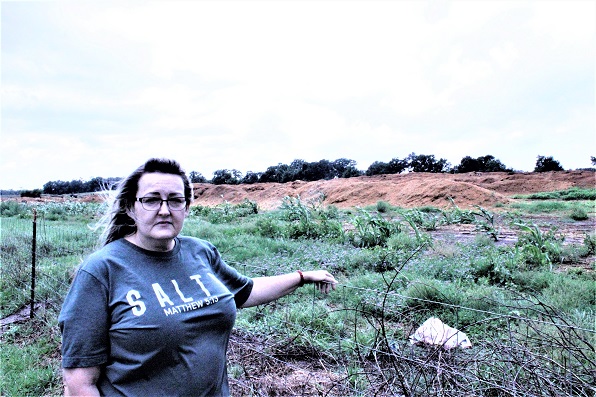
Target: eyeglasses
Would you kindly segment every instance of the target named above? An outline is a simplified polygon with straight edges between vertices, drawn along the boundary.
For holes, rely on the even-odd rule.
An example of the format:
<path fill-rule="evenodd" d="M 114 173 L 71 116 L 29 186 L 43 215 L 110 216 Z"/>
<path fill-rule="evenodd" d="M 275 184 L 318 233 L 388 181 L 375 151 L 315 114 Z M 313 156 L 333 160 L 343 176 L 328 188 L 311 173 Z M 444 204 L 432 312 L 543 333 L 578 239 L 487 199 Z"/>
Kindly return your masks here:
<path fill-rule="evenodd" d="M 159 197 L 141 197 L 136 199 L 136 201 L 140 202 L 142 206 L 145 210 L 151 211 L 158 210 L 161 208 L 163 202 L 166 202 L 169 209 L 176 211 L 183 210 L 186 206 L 186 199 L 183 197 L 175 197 L 163 200 Z"/>

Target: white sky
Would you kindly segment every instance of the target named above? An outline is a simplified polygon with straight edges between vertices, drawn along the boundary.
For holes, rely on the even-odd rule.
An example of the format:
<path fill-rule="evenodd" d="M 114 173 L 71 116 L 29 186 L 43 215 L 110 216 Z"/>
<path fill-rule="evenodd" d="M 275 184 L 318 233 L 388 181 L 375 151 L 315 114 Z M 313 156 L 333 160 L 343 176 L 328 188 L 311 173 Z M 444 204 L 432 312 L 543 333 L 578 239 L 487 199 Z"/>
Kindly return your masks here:
<path fill-rule="evenodd" d="M 49 181 L 125 176 L 150 157 L 175 157 L 188 172 L 195 170 L 209 178 L 219 169 L 262 172 L 269 166 L 301 159 L 308 161 L 354 159 L 359 169 L 366 170 L 372 162 L 406 157 L 411 152 L 434 155 L 457 166 L 463 157 L 493 155 L 511 169 L 533 171 L 537 155 L 552 156 L 567 169 L 590 167 L 590 156 L 596 155 L 595 77 L 596 73 L 596 2 L 592 1 L 414 1 L 84 1 L 1 2 L 1 85 L 0 187 L 5 189 L 40 188 Z"/>

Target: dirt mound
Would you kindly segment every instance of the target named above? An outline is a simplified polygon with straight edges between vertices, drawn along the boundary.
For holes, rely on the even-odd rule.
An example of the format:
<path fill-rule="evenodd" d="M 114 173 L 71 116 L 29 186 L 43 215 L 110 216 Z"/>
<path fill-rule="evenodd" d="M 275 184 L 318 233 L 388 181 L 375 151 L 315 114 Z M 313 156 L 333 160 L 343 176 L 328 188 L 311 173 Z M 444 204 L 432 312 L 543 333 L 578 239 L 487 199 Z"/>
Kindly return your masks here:
<path fill-rule="evenodd" d="M 226 202 L 237 204 L 249 200 L 256 202 L 262 210 L 269 210 L 278 208 L 286 196 L 294 197 L 299 196 L 305 202 L 322 200 L 322 205 L 334 205 L 340 208 L 373 205 L 380 201 L 385 201 L 392 205 L 407 208 L 425 206 L 444 208 L 450 205 L 448 198 L 452 198 L 460 208 L 470 208 L 474 205 L 480 205 L 486 208 L 511 202 L 513 195 L 562 190 L 573 187 L 596 188 L 596 171 L 562 171 L 540 173 L 478 173 L 456 174 L 414 173 L 391 175 L 366 176 L 344 179 L 338 179 L 309 182 L 297 181 L 286 183 L 260 183 L 248 185 L 230 185 L 194 184 L 194 205 L 213 206 Z M 101 202 L 104 198 L 99 194 L 88 193 L 84 194 L 54 196 L 44 195 L 40 198 L 11 198 L 23 202 L 72 201 Z M 11 199 L 2 196 L 2 200 Z"/>
<path fill-rule="evenodd" d="M 266 210 L 278 208 L 285 196 L 295 197 L 299 196 L 304 201 L 323 199 L 323 205 L 334 205 L 340 208 L 373 205 L 382 200 L 392 205 L 407 208 L 425 206 L 445 207 L 450 205 L 448 198 L 452 198 L 460 208 L 469 208 L 475 205 L 492 207 L 499 203 L 505 204 L 511 201 L 513 195 L 550 191 L 563 190 L 573 187 L 596 188 L 596 173 L 592 171 L 562 171 L 542 173 L 479 173 L 455 174 L 414 173 L 351 178 L 309 182 L 297 181 L 286 183 L 272 183 L 245 185 L 228 185 L 194 184 L 195 205 L 214 206 L 226 201 L 235 205 L 247 199 L 258 203 L 259 207 Z"/>

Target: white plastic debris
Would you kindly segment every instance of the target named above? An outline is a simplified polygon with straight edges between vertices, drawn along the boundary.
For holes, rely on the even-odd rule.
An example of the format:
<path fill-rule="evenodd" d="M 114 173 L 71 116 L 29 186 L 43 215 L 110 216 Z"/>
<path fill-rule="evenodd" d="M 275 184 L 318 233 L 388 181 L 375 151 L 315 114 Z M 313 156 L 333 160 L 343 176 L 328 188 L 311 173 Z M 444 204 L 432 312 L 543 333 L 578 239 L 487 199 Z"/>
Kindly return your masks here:
<path fill-rule="evenodd" d="M 411 344 L 416 345 L 430 345 L 441 346 L 447 350 L 457 347 L 466 348 L 472 347 L 472 345 L 466 334 L 443 323 L 439 318 L 431 317 L 422 324 L 409 338 Z"/>

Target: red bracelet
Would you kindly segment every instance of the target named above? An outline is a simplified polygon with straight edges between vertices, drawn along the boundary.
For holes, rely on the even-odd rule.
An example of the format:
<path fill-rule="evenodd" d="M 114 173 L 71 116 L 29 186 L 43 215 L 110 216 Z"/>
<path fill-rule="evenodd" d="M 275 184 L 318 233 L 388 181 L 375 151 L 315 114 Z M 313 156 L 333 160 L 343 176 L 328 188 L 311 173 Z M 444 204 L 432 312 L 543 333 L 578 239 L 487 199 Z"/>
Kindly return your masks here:
<path fill-rule="evenodd" d="M 305 284 L 305 279 L 302 271 L 301 270 L 297 270 L 297 274 L 298 272 L 300 276 L 300 284 L 299 282 L 298 286 L 301 287 Z"/>

